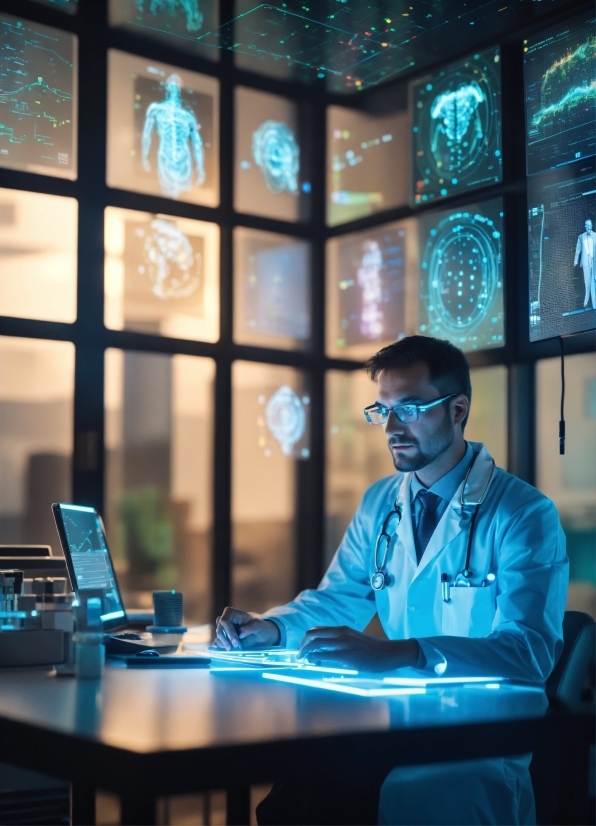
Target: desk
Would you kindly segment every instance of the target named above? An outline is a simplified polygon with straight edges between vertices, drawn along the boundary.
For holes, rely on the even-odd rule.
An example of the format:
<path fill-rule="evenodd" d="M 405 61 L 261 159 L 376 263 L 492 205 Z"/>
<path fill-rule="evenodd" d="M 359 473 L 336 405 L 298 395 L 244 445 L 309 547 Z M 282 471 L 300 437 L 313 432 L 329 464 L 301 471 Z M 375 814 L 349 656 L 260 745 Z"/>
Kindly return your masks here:
<path fill-rule="evenodd" d="M 228 823 L 248 823 L 248 785 L 269 782 L 298 765 L 341 765 L 343 760 L 354 770 L 389 770 L 394 766 L 529 752 L 549 727 L 558 726 L 571 738 L 590 728 L 584 718 L 543 716 L 547 705 L 543 692 L 527 689 L 446 689 L 421 695 L 369 699 L 263 680 L 260 675 L 212 674 L 207 670 L 145 671 L 108 667 L 101 682 L 60 678 L 38 671 L 3 673 L 0 682 L 0 760 L 69 780 L 73 785 L 73 820 L 92 823 L 92 811 L 76 801 L 89 799 L 96 788 L 121 795 L 123 824 L 154 823 L 157 797 L 225 788 L 237 794 L 229 796 Z"/>

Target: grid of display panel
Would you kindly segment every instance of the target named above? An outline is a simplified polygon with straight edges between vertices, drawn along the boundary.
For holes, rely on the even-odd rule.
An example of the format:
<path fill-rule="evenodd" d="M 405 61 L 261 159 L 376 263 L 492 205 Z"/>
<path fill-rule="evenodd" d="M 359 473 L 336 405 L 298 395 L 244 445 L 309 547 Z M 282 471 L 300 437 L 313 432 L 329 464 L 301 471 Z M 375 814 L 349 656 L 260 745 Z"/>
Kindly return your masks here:
<path fill-rule="evenodd" d="M 328 555 L 364 484 L 382 474 L 383 456 L 351 421 L 366 394 L 358 365 L 384 344 L 414 333 L 448 338 L 481 364 L 483 358 L 510 364 L 526 342 L 506 341 L 505 244 L 506 209 L 519 195 L 503 197 L 501 50 L 497 44 L 413 79 L 409 103 L 389 89 L 383 106 L 339 106 L 322 95 L 244 75 L 218 47 L 219 3 L 158 3 L 105 0 L 106 20 L 89 0 L 41 0 L 44 24 L 1 14 L 0 59 L 8 70 L 0 88 L 0 164 L 12 176 L 0 193 L 0 315 L 23 325 L 14 340 L 0 329 L 0 342 L 10 357 L 15 404 L 37 404 L 27 423 L 9 422 L 32 430 L 14 462 L 10 439 L 2 448 L 17 484 L 32 486 L 2 519 L 7 541 L 24 534 L 24 519 L 40 520 L 49 489 L 83 500 L 102 508 L 130 605 L 145 606 L 154 586 L 187 589 L 190 620 L 208 620 L 224 595 L 255 611 L 289 598 L 302 583 L 302 558 Z M 592 75 L 580 23 L 570 22 L 551 38 L 528 42 L 525 61 L 528 126 L 528 188 L 530 271 L 530 340 L 591 328 L 596 305 L 589 273 L 595 204 L 590 120 L 593 116 Z M 502 465 L 506 461 L 506 367 L 496 366 L 475 375 L 476 413 L 469 429 L 494 440 L 493 451 Z M 80 124 L 78 78 L 89 77 L 92 19 L 105 35 L 99 94 Z M 78 159 L 78 134 L 105 146 L 104 190 L 90 188 L 89 168 Z M 324 513 L 324 448 L 329 462 L 328 547 L 308 526 Z M 579 122 L 580 159 L 561 138 L 564 118 Z M 38 397 L 22 400 L 19 374 L 39 377 Z M 46 388 L 57 353 L 68 368 L 52 394 Z M 556 99 L 563 80 L 573 86 L 574 98 Z M 228 565 L 227 585 L 211 586 Z M 35 470 L 48 483 L 38 497 Z M 18 173 L 33 173 L 19 190 Z M 12 405 L 12 388 L 2 388 Z"/>

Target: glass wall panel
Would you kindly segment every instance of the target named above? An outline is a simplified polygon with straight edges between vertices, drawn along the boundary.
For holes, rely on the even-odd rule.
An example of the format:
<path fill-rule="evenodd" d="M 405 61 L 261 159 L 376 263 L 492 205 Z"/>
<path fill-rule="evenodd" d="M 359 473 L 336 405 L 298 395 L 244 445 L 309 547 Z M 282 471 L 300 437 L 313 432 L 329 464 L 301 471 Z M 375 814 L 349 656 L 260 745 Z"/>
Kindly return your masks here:
<path fill-rule="evenodd" d="M 0 315 L 65 322 L 75 322 L 77 309 L 77 203 L 76 199 L 0 188 Z"/>
<path fill-rule="evenodd" d="M 307 379 L 304 373 L 293 368 L 237 361 L 233 366 L 233 480 L 232 495 L 233 545 L 232 605 L 243 609 L 260 612 L 291 599 L 294 593 L 296 541 L 297 526 L 296 522 L 299 462 L 308 460 L 310 455 L 309 434 L 310 399 Z"/>
<path fill-rule="evenodd" d="M 337 106 L 328 106 L 327 114 L 327 223 L 332 226 L 408 203 L 410 140 L 408 113 L 404 111 L 382 116 Z"/>
<path fill-rule="evenodd" d="M 77 134 L 77 79 L 78 75 L 77 38 L 70 33 L 6 15 L 0 15 L 0 64 L 2 68 L 2 86 L 0 96 L 0 166 L 71 179 L 77 178 L 76 138 Z"/>
<path fill-rule="evenodd" d="M 50 544 L 55 554 L 61 554 L 51 509 L 52 502 L 71 500 L 71 469 L 73 446 L 73 412 L 75 349 L 73 343 L 1 336 L 0 344 L 0 544 Z"/>
<path fill-rule="evenodd" d="M 470 413 L 465 431 L 466 440 L 484 443 L 497 465 L 507 470 L 507 415 L 508 403 L 507 368 L 502 365 L 482 368 L 471 369 L 472 399 Z"/>
<path fill-rule="evenodd" d="M 558 425 L 560 414 L 560 359 L 551 359 L 537 362 L 537 485 L 557 506 L 567 539 L 567 550 L 570 562 L 570 585 L 567 606 L 568 610 L 582 610 L 596 616 L 596 360 L 593 353 L 571 356 L 565 359 L 566 387 L 566 452 L 564 456 L 559 455 Z"/>
<path fill-rule="evenodd" d="M 210 559 L 212 512 L 213 385 L 215 366 L 211 359 L 181 355 L 169 355 L 107 349 L 105 382 L 106 518 L 109 541 L 127 607 L 151 608 L 153 590 L 175 588 L 184 592 L 185 616 L 189 621 L 208 622 L 210 615 Z"/>
<path fill-rule="evenodd" d="M 302 349 L 308 346 L 311 334 L 310 291 L 311 267 L 311 243 L 280 234 L 242 228 L 235 228 L 234 233 L 234 280 L 235 284 L 234 307 L 234 338 L 238 343 L 251 344 L 288 349 Z"/>
<path fill-rule="evenodd" d="M 107 184 L 112 187 L 146 193 L 215 207 L 219 202 L 219 82 L 214 78 L 110 49 L 108 56 L 108 133 Z"/>
<path fill-rule="evenodd" d="M 216 341 L 219 336 L 219 227 L 215 224 L 188 219 L 109 207 L 105 211 L 105 325 L 111 329 L 123 329 L 193 340 Z"/>
<path fill-rule="evenodd" d="M 411 290 L 414 280 L 406 278 L 406 273 L 415 269 L 416 260 L 409 260 L 416 251 L 416 239 L 410 237 L 416 228 L 414 222 L 403 221 L 330 240 L 327 247 L 326 340 L 327 353 L 332 356 L 343 356 L 364 360 L 384 345 L 414 331 L 409 320 L 414 315 L 417 297 Z"/>
<path fill-rule="evenodd" d="M 195 54 L 210 60 L 220 60 L 214 31 L 219 25 L 219 12 L 217 0 L 185 0 L 179 3 L 173 0 L 119 0 L 110 0 L 109 9 L 109 21 L 112 26 L 125 28 L 135 34 L 160 41 L 171 47 Z M 210 33 L 210 46 L 203 45 L 202 38 L 206 31 Z"/>
<path fill-rule="evenodd" d="M 365 420 L 362 409 L 376 400 L 376 385 L 370 381 L 363 369 L 351 372 L 330 370 L 326 376 L 326 508 L 325 565 L 330 562 L 356 509 L 365 490 L 376 481 L 395 472 L 392 459 L 382 427 L 372 427 Z"/>
<path fill-rule="evenodd" d="M 279 96 L 240 87 L 235 89 L 235 211 L 292 221 L 309 219 L 311 186 L 309 172 L 309 160 L 305 150 L 310 144 L 304 122 L 296 103 Z"/>

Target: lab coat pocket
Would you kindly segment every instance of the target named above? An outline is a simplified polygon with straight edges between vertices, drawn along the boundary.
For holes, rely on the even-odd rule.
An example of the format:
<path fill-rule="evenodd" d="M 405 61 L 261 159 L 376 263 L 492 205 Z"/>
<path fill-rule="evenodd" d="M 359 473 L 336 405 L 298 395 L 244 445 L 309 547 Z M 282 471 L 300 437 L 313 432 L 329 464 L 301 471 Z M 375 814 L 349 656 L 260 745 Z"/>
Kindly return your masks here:
<path fill-rule="evenodd" d="M 451 587 L 449 602 L 443 602 L 442 629 L 444 635 L 468 637 L 485 637 L 491 632 L 494 613 L 494 585 L 485 587 Z"/>

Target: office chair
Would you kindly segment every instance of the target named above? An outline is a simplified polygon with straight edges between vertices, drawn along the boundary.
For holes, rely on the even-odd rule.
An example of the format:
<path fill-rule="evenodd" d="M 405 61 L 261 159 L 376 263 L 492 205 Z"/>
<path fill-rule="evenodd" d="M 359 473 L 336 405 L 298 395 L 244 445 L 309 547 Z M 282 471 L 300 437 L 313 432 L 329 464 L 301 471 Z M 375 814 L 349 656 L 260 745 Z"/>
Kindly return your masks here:
<path fill-rule="evenodd" d="M 552 737 L 534 751 L 530 771 L 535 794 L 537 821 L 540 826 L 565 823 L 594 824 L 594 790 L 588 786 L 588 766 L 578 760 L 571 743 L 566 743 L 564 747 Z M 594 709 L 594 681 L 596 624 L 592 617 L 582 612 L 569 611 L 564 614 L 563 628 L 564 648 L 555 668 L 546 683 L 546 691 L 551 704 L 549 713 L 573 712 Z"/>

